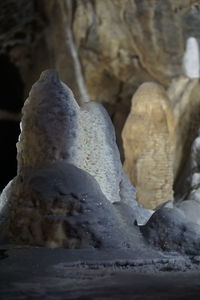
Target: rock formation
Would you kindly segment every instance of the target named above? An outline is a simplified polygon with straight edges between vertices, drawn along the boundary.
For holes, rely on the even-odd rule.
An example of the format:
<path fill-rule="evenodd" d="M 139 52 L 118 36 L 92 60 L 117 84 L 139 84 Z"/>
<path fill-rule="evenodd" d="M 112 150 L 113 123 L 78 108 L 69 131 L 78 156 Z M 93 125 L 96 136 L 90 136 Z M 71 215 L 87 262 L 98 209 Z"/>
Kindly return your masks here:
<path fill-rule="evenodd" d="M 125 160 L 124 166 L 125 170 L 132 182 L 135 186 L 137 191 L 137 200 L 143 205 L 148 208 L 154 208 L 161 203 L 173 199 L 173 192 L 172 188 L 173 184 L 173 164 L 174 128 L 174 122 L 173 115 L 169 100 L 163 88 L 159 85 L 155 83 L 145 83 L 139 87 L 139 88 L 132 98 L 132 104 L 131 111 L 124 127 L 122 136 L 124 144 Z"/>
<path fill-rule="evenodd" d="M 137 196 L 140 202 L 153 208 L 162 202 L 173 199 L 172 185 L 174 180 L 175 197 L 177 201 L 184 198 L 184 202 L 170 202 L 171 208 L 164 204 L 163 209 L 178 209 L 191 219 L 193 215 L 198 225 L 197 215 L 199 205 L 195 202 L 198 198 L 198 171 L 188 177 L 188 158 L 191 146 L 200 124 L 200 87 L 198 78 L 199 70 L 198 54 L 199 34 L 199 2 L 195 0 L 166 0 L 157 5 L 157 1 L 133 0 L 110 0 L 106 1 L 88 0 L 72 1 L 52 0 L 45 1 L 5 0 L 0 3 L 0 19 L 2 25 L 0 31 L 0 66 L 5 59 L 19 71 L 19 78 L 22 84 L 19 102 L 28 91 L 43 69 L 54 68 L 58 70 L 62 78 L 74 91 L 78 104 L 68 88 L 57 80 L 55 73 L 52 77 L 46 73 L 34 87 L 23 111 L 22 131 L 18 147 L 18 177 L 5 189 L 0 199 L 4 204 L 1 210 L 1 222 L 8 222 L 6 216 L 13 191 L 22 198 L 27 188 L 33 189 L 34 199 L 37 192 L 31 178 L 41 176 L 40 172 L 53 172 L 50 166 L 60 169 L 58 162 L 62 161 L 67 176 L 80 169 L 94 177 L 89 177 L 88 182 L 99 184 L 102 194 L 98 199 L 104 197 L 112 203 L 116 213 L 131 206 L 133 210 L 133 220 L 137 219 L 139 224 L 144 222 L 143 218 L 147 211 L 141 209 L 135 200 L 135 191 L 123 172 L 111 122 L 102 106 L 92 102 L 84 102 L 89 99 L 104 103 L 117 130 L 117 142 L 121 144 L 121 131 L 129 111 L 131 97 L 141 83 L 152 81 L 159 83 L 167 90 L 169 101 L 163 90 L 157 86 L 157 93 L 163 95 L 157 101 L 157 96 L 150 102 L 144 99 L 136 102 L 131 109 L 136 126 L 133 137 L 125 126 L 124 133 L 126 158 L 125 167 L 137 188 Z M 5 113 L 0 106 L 0 119 L 19 118 L 18 114 Z M 10 74 L 6 80 L 10 90 L 13 90 L 13 82 L 9 82 Z M 43 205 L 45 196 L 41 197 L 38 212 Z M 44 89 L 48 79 L 51 83 L 51 87 Z M 81 197 L 77 196 L 78 204 L 82 203 Z M 28 169 L 32 170 L 31 176 L 26 174 Z M 63 107 L 70 113 L 65 116 Z M 126 124 L 132 122 L 130 116 Z M 155 216 L 160 214 L 160 206 Z M 132 151 L 134 158 L 129 160 Z M 42 100 L 48 98 L 48 103 Z M 73 209 L 76 215 L 78 209 Z M 24 180 L 21 186 L 20 179 Z M 59 93 L 55 92 L 53 85 Z M 55 102 L 58 97 L 60 102 Z M 37 96 L 43 94 L 43 98 Z"/>
<path fill-rule="evenodd" d="M 174 116 L 175 137 L 174 144 L 174 161 L 173 165 L 175 182 L 174 186 L 175 190 L 175 196 L 182 193 L 181 191 L 184 185 L 183 181 L 184 182 L 187 170 L 187 166 L 188 158 L 190 155 L 190 151 L 193 140 L 195 139 L 196 133 L 200 123 L 200 107 L 199 103 L 200 99 L 199 96 L 200 90 L 199 79 L 191 79 L 183 76 L 178 78 L 174 78 L 167 92 L 170 100 Z"/>
<path fill-rule="evenodd" d="M 40 168 L 29 168 L 16 178 L 16 182 L 12 189 L 11 200 L 12 198 L 9 231 L 9 236 L 11 241 L 20 245 L 42 246 L 54 248 L 61 247 L 73 249 L 80 248 L 110 248 L 131 247 L 134 243 L 133 235 L 134 229 L 127 234 L 118 219 L 113 206 L 105 197 L 95 179 L 86 172 L 64 161 L 60 161 Z"/>
<path fill-rule="evenodd" d="M 170 167 L 173 178 L 170 183 L 171 189 L 174 187 L 176 199 L 181 197 L 186 191 L 185 183 L 187 170 L 188 166 L 187 163 L 191 145 L 195 137 L 200 121 L 199 113 L 200 111 L 200 100 L 199 96 L 200 88 L 198 77 L 199 63 L 199 53 L 197 41 L 191 37 L 187 42 L 186 47 L 185 55 L 183 58 L 186 76 L 180 76 L 173 79 L 167 91 L 168 101 L 170 103 L 171 117 L 169 118 L 173 119 L 173 137 L 169 139 L 172 147 L 171 155 L 172 162 Z M 135 157 L 135 147 L 134 142 L 138 144 L 138 140 L 134 140 L 134 136 L 131 138 L 131 123 L 138 123 L 134 116 L 130 118 L 130 115 L 125 124 L 124 131 L 127 134 L 123 134 L 125 153 L 125 168 L 129 177 L 134 185 L 137 186 L 136 176 L 135 167 L 132 170 L 132 165 L 138 165 L 140 171 L 140 167 L 138 163 L 138 158 Z M 196 73 L 196 75 L 190 73 L 191 69 L 189 56 L 195 59 L 196 63 L 196 71 L 192 68 Z M 154 175 L 156 184 L 153 184 L 156 190 L 156 185 L 159 181 L 160 176 L 158 173 Z M 151 154 L 146 154 L 147 160 L 150 167 Z M 140 132 L 141 128 L 139 126 L 137 134 L 142 144 L 142 139 L 140 136 Z M 157 144 L 153 143 L 151 139 L 152 144 L 151 147 L 154 152 Z M 145 130 L 145 121 L 140 120 L 144 127 L 143 133 Z M 138 108 L 131 104 L 135 107 L 131 109 L 131 113 Z M 150 91 L 148 97 L 151 104 L 151 95 Z M 164 202 L 167 200 L 164 196 L 165 201 L 160 198 L 160 203 Z M 144 102 L 140 101 L 141 108 Z M 155 118 L 152 116 L 153 122 L 155 122 Z M 166 167 L 164 167 L 166 173 L 168 172 Z M 145 177 L 143 173 L 142 178 L 143 181 Z M 141 148 L 145 148 L 147 146 L 141 146 Z M 194 49 L 195 53 L 191 53 Z M 158 107 L 157 103 L 154 107 Z M 141 136 L 145 136 L 144 132 Z M 145 184 L 145 188 L 147 188 L 147 184 Z M 154 205 L 149 207 L 154 208 Z M 162 167 L 163 160 L 160 167 Z M 150 183 L 151 180 L 147 181 Z"/>
<path fill-rule="evenodd" d="M 179 201 L 182 200 L 196 201 L 200 204 L 200 130 L 198 130 L 198 134 L 193 143 L 191 149 L 190 157 L 188 159 L 187 164 L 187 168 L 185 174 L 183 185 L 184 184 L 179 197 L 177 200 Z M 187 202 L 189 201 L 183 201 L 183 203 Z M 197 209 L 196 214 L 198 211 Z M 181 204 L 182 206 L 182 201 Z M 200 216 L 199 219 L 200 221 Z"/>
<path fill-rule="evenodd" d="M 124 189 L 130 191 L 129 199 L 133 198 L 131 202 L 135 205 L 134 195 L 135 191 L 127 180 L 126 187 L 123 185 L 126 180 L 122 179 L 125 177 L 121 164 L 118 150 L 115 141 L 115 133 L 111 122 L 105 110 L 100 104 L 92 102 L 85 103 L 80 108 L 68 87 L 59 81 L 57 73 L 50 71 L 42 73 L 39 81 L 33 86 L 28 99 L 25 103 L 23 110 L 23 117 L 21 125 L 22 131 L 17 145 L 18 151 L 18 163 L 19 175 L 26 167 L 37 168 L 61 160 L 74 165 L 86 171 L 90 174 L 95 177 L 107 199 L 112 202 L 120 201 Z"/>
<path fill-rule="evenodd" d="M 51 68 L 58 70 L 61 78 L 73 91 L 77 99 L 81 102 L 90 99 L 103 103 L 108 110 L 116 129 L 117 141 L 120 148 L 122 158 L 124 158 L 122 147 L 121 132 L 130 108 L 131 97 L 141 83 L 148 81 L 154 81 L 162 84 L 165 88 L 169 88 L 173 80 L 183 75 L 182 63 L 187 41 L 190 46 L 193 36 L 199 44 L 199 4 L 197 0 L 170 0 L 160 1 L 159 6 L 156 1 L 137 0 L 129 1 L 114 0 L 103 1 L 93 0 L 83 1 L 67 0 L 69 1 L 57 0 L 31 1 L 21 0 L 16 1 L 10 0 L 4 0 L 0 5 L 0 18 L 2 26 L 0 32 L 0 54 L 6 54 L 19 71 L 24 84 L 24 92 L 25 98 L 33 83 L 44 69 Z M 178 170 L 182 169 L 184 162 L 182 158 L 175 161 L 181 161 L 177 168 Z M 192 117 L 188 123 L 192 123 Z M 189 127 L 185 126 L 187 132 Z"/>
<path fill-rule="evenodd" d="M 145 226 L 141 227 L 141 231 L 149 243 L 154 246 L 160 248 L 165 251 L 177 251 L 189 255 L 199 255 L 200 247 L 200 227 L 191 216 L 187 216 L 188 209 L 186 209 L 185 214 L 183 210 L 176 207 L 170 208 L 163 207 L 155 212 L 149 220 Z M 197 204 L 193 206 L 193 210 L 198 209 L 199 213 L 199 205 Z"/>
<path fill-rule="evenodd" d="M 70 89 L 59 80 L 57 72 L 49 70 L 42 73 L 40 78 L 33 87 L 22 111 L 21 134 L 17 145 L 18 153 L 18 175 L 3 192 L 0 201 L 2 206 L 0 218 L 1 224 L 6 220 L 6 225 L 9 229 L 10 240 L 20 244 L 56 247 L 76 248 L 89 247 L 129 247 L 136 241 L 130 237 L 136 232 L 133 224 L 136 219 L 139 224 L 149 218 L 151 212 L 140 207 L 134 199 L 135 191 L 123 172 L 117 147 L 115 143 L 115 136 L 112 124 L 106 112 L 100 104 L 92 103 L 87 103 L 79 107 Z M 131 210 L 131 230 L 127 229 L 126 221 L 120 221 L 119 210 Z M 119 235 L 124 237 L 119 240 Z"/>
<path fill-rule="evenodd" d="M 194 133 L 195 129 L 190 126 L 198 125 L 193 122 L 199 123 L 196 115 L 195 117 L 195 110 L 197 114 L 197 111 L 199 103 L 198 94 L 199 87 L 197 79 L 192 79 L 182 76 L 173 80 L 167 92 L 168 96 L 170 100 L 174 115 L 175 129 L 176 133 L 175 150 L 176 154 L 175 155 L 176 159 L 174 167 L 175 174 L 176 174 L 180 165 L 184 150 L 186 144 L 189 150 L 191 145 L 188 147 L 188 143 L 189 135 Z M 194 124 L 188 124 L 192 122 Z M 190 142 L 192 142 L 192 136 Z"/>
<path fill-rule="evenodd" d="M 142 233 L 149 243 L 164 250 L 181 252 L 190 255 L 199 255 L 200 247 L 200 166 L 199 162 L 200 154 L 200 136 L 199 138 L 200 131 L 192 144 L 190 156 L 188 160 L 187 167 L 185 175 L 186 179 L 183 183 L 182 190 L 182 194 L 173 201 L 166 203 L 159 207 L 146 224 L 140 228 Z"/>
<path fill-rule="evenodd" d="M 200 56 L 198 43 L 196 39 L 197 38 L 191 37 L 187 40 L 185 53 L 183 59 L 183 68 L 185 76 L 191 78 L 199 78 L 200 76 L 200 59 L 199 54 Z"/>

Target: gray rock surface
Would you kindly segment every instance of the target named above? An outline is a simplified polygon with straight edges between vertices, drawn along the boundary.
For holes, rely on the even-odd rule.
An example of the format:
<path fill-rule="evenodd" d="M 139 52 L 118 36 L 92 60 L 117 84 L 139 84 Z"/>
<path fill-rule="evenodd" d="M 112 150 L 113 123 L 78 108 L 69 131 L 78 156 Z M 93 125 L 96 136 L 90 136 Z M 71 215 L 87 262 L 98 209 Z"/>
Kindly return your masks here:
<path fill-rule="evenodd" d="M 187 185 L 188 189 L 187 198 L 189 199 L 198 201 L 200 204 L 200 130 L 198 130 L 197 136 L 194 141 L 191 148 L 191 152 L 189 160 L 189 170 L 187 180 Z"/>
<path fill-rule="evenodd" d="M 25 103 L 22 111 L 21 132 L 17 146 L 18 153 L 17 157 L 18 163 L 18 174 L 21 174 L 26 167 L 38 168 L 46 164 L 61 160 L 68 160 L 70 163 L 70 159 L 73 155 L 74 147 L 74 143 L 78 126 L 77 121 L 77 113 L 78 105 L 76 102 L 70 89 L 69 89 L 60 82 L 57 72 L 50 70 L 42 73 L 39 80 L 33 85 L 28 98 Z"/>
<path fill-rule="evenodd" d="M 27 169 L 17 180 L 15 185 L 12 190 L 12 203 L 10 227 L 10 234 L 11 240 L 18 244 L 34 245 L 50 247 L 81 248 L 89 247 L 96 248 L 129 248 L 142 242 L 142 237 L 133 223 L 135 218 L 130 219 L 132 226 L 127 227 L 127 219 L 122 217 L 120 219 L 113 205 L 104 196 L 97 182 L 92 176 L 72 165 L 63 162 L 59 162 L 39 169 Z"/>
<path fill-rule="evenodd" d="M 103 251 L 83 249 L 79 250 L 54 249 L 40 248 L 18 249 L 9 249 L 5 248 L 0 250 L 0 296 L 2 300 L 19 299 L 57 299 L 62 300 L 71 299 L 85 299 L 89 300 L 96 299 L 103 300 L 108 299 L 119 300 L 123 299 L 130 300 L 136 299 L 149 300 L 185 300 L 192 299 L 199 300 L 200 287 L 199 284 L 199 257 L 191 258 L 180 256 L 162 256 L 158 254 L 154 255 L 149 251 L 145 257 L 143 249 L 137 252 L 131 251 L 122 252 L 116 251 Z"/>
<path fill-rule="evenodd" d="M 0 240 L 4 239 L 4 238 L 7 234 L 8 229 L 9 225 L 10 214 L 11 198 L 12 187 L 15 181 L 15 179 L 11 180 L 1 194 L 0 199 Z"/>
<path fill-rule="evenodd" d="M 189 154 L 185 163 L 185 167 L 183 171 L 180 179 L 178 183 L 178 193 L 176 193 L 175 198 L 175 204 L 180 202 L 184 200 L 192 200 L 196 202 L 196 201 L 200 203 L 200 131 L 199 129 L 196 133 L 195 131 L 195 136 L 190 148 Z"/>
<path fill-rule="evenodd" d="M 70 89 L 60 81 L 57 72 L 52 70 L 44 71 L 39 80 L 35 83 L 25 104 L 23 110 L 23 116 L 21 126 L 22 130 L 18 144 L 18 170 L 20 174 L 25 167 L 34 167 L 38 168 L 46 164 L 61 160 L 74 165 L 86 171 L 95 177 L 107 199 L 112 202 L 119 201 L 123 198 L 124 192 L 119 190 L 126 190 L 126 201 L 132 202 L 133 206 L 137 206 L 135 199 L 135 191 L 123 172 L 118 149 L 116 144 L 114 128 L 108 115 L 102 105 L 92 102 L 84 103 L 80 108 L 77 103 Z"/>
<path fill-rule="evenodd" d="M 9 227 L 9 236 L 11 241 L 20 244 L 54 247 L 76 248 L 91 247 L 99 248 L 104 247 L 130 247 L 142 241 L 142 237 L 134 224 L 136 219 L 138 224 L 145 224 L 152 212 L 141 208 L 135 200 L 135 190 L 124 173 L 121 163 L 118 149 L 115 140 L 115 134 L 112 123 L 105 109 L 99 104 L 91 102 L 85 103 L 80 107 L 74 98 L 71 90 L 60 81 L 57 72 L 49 70 L 42 73 L 41 77 L 34 85 L 24 106 L 21 127 L 21 134 L 17 145 L 18 173 L 13 183 L 6 187 L 0 199 L 1 203 L 9 203 L 11 212 Z M 6 217 L 2 209 L 1 220 Z M 117 207 L 111 203 L 123 203 Z M 128 212 L 127 217 L 124 211 Z"/>
<path fill-rule="evenodd" d="M 145 225 L 140 227 L 140 229 L 144 236 L 150 244 L 159 248 L 165 251 L 177 251 L 189 255 L 198 255 L 200 252 L 200 227 L 195 221 L 192 217 L 193 214 L 187 215 L 188 207 L 187 209 L 185 205 L 186 210 L 184 214 L 183 207 L 178 208 L 176 207 L 172 208 L 162 207 L 156 211 Z M 195 209 L 195 207 L 192 208 Z"/>
<path fill-rule="evenodd" d="M 185 179 L 181 187 L 182 191 L 182 195 L 178 197 L 173 201 L 169 201 L 158 207 L 154 214 L 145 225 L 140 227 L 142 233 L 149 243 L 164 250 L 181 252 L 190 255 L 198 255 L 200 248 L 200 167 L 199 163 L 200 153 L 200 130 L 192 145 L 190 156 L 187 163 L 187 167 L 185 175 Z"/>

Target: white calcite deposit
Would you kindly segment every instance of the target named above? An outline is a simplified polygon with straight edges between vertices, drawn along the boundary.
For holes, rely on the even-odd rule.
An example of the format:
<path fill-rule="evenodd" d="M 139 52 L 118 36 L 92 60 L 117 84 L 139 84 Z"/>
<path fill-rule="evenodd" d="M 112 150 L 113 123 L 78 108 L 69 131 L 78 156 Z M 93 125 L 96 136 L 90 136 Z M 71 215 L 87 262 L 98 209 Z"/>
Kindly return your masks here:
<path fill-rule="evenodd" d="M 199 47 L 197 39 L 193 37 L 189 37 L 186 42 L 186 47 L 183 59 L 183 68 L 184 74 L 186 77 L 193 78 L 199 78 L 200 76 L 200 64 L 199 51 Z"/>

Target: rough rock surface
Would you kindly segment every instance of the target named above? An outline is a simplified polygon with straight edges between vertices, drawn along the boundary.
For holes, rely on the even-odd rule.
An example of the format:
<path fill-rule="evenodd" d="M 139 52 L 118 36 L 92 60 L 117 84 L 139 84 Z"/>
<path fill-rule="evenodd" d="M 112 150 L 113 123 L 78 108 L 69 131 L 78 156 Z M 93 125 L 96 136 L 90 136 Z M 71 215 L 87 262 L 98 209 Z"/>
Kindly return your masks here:
<path fill-rule="evenodd" d="M 185 206 L 186 210 L 181 209 L 174 206 L 173 208 L 163 207 L 155 212 L 146 224 L 140 228 L 144 236 L 150 244 L 159 248 L 165 251 L 177 251 L 189 255 L 199 255 L 200 249 L 200 225 L 196 223 L 196 221 L 194 218 L 194 214 L 188 213 L 188 207 Z M 193 213 L 197 207 L 199 213 L 199 203 L 193 204 Z"/>
<path fill-rule="evenodd" d="M 125 177 L 122 167 L 118 150 L 116 145 L 114 129 L 108 115 L 105 110 L 100 104 L 89 102 L 79 107 L 70 89 L 65 85 L 59 81 L 58 74 L 53 71 L 43 72 L 39 80 L 33 87 L 23 109 L 23 116 L 21 124 L 22 132 L 17 145 L 18 151 L 18 167 L 19 175 L 26 167 L 38 168 L 46 164 L 61 160 L 74 165 L 86 171 L 90 174 L 95 177 L 105 195 L 111 202 L 120 201 L 120 192 L 122 196 L 125 189 L 129 192 L 129 201 L 132 197 L 132 202 L 136 205 L 134 198 L 135 191 L 129 182 Z"/>
<path fill-rule="evenodd" d="M 70 90 L 64 87 L 59 80 L 57 72 L 51 71 L 42 73 L 39 81 L 35 83 L 30 93 L 29 97 L 26 101 L 22 111 L 23 115 L 21 125 L 21 132 L 17 146 L 18 153 L 17 157 L 18 163 L 18 169 L 19 175 L 26 167 L 38 168 L 46 164 L 54 162 L 57 160 L 64 160 L 68 159 L 72 156 L 76 129 L 77 129 L 76 106 L 78 106 Z"/>
<path fill-rule="evenodd" d="M 182 186 L 182 187 L 176 197 L 177 202 L 179 202 L 182 200 L 190 200 L 198 201 L 199 204 L 200 202 L 200 151 L 200 130 L 198 130 L 198 132 L 197 136 L 194 141 L 191 148 L 191 152 L 186 165 L 185 172 L 183 177 L 183 181 L 181 182 Z M 185 201 L 182 202 L 185 203 Z"/>
<path fill-rule="evenodd" d="M 157 1 L 147 1 L 143 0 L 139 1 L 124 1 L 118 0 L 100 1 L 97 0 L 93 1 L 78 1 L 73 20 L 73 31 L 85 74 L 86 84 L 92 99 L 114 99 L 117 91 L 117 86 L 122 85 L 123 95 L 128 88 L 132 83 L 132 93 L 134 90 L 133 86 L 137 87 L 143 81 L 155 78 L 159 83 L 168 84 L 173 76 L 178 76 L 182 74 L 182 58 L 184 53 L 185 43 L 185 39 L 188 35 L 198 37 L 197 24 L 199 24 L 198 13 L 198 5 L 194 5 L 198 2 L 189 0 L 179 1 L 168 0 L 161 2 L 157 6 Z M 107 81 L 106 89 L 101 88 Z M 110 82 L 116 83 L 110 87 Z"/>
<path fill-rule="evenodd" d="M 192 79 L 185 77 L 181 76 L 181 77 L 173 79 L 167 93 L 170 100 L 173 111 L 174 117 L 175 136 L 174 145 L 174 178 L 176 179 L 175 186 L 175 190 L 176 194 L 181 187 L 181 182 L 185 176 L 185 170 L 186 162 L 190 154 L 191 145 L 195 138 L 199 127 L 200 117 L 200 110 L 199 99 L 200 87 L 198 79 Z"/>
<path fill-rule="evenodd" d="M 189 178 L 187 178 L 189 183 L 188 194 L 189 192 L 188 199 L 197 200 L 200 204 L 200 158 L 200 129 L 198 132 L 198 135 L 194 141 L 192 145 L 190 160 L 190 167 L 189 174 Z"/>
<path fill-rule="evenodd" d="M 0 18 L 2 26 L 0 32 L 0 52 L 6 53 L 19 70 L 25 85 L 25 96 L 43 69 L 54 68 L 58 70 L 62 80 L 72 88 L 78 101 L 82 101 L 88 98 L 96 101 L 103 102 L 109 110 L 110 115 L 117 131 L 117 140 L 123 159 L 121 132 L 130 108 L 131 97 L 140 84 L 147 81 L 156 81 L 168 88 L 173 80 L 183 75 L 182 62 L 188 38 L 194 37 L 199 44 L 200 38 L 198 29 L 200 24 L 199 15 L 199 0 L 165 0 L 157 5 L 157 1 L 135 0 L 116 0 L 100 1 L 94 0 L 64 1 L 60 0 L 36 1 L 31 0 L 27 3 L 23 0 L 16 1 L 10 0 L 4 0 L 0 5 L 1 9 Z M 184 127 L 187 133 L 190 128 L 190 124 L 194 121 L 192 116 Z M 191 107 L 190 111 L 195 115 L 197 110 Z M 180 147 L 184 144 L 185 137 L 181 134 L 182 141 Z M 181 167 L 185 163 L 181 157 Z M 183 117 L 179 114 L 181 124 Z M 176 167 L 180 170 L 180 164 Z M 178 157 L 177 164 L 180 160 Z"/>
<path fill-rule="evenodd" d="M 139 223 L 144 223 L 152 213 L 140 207 L 134 198 L 134 189 L 123 172 L 118 150 L 115 141 L 115 136 L 112 124 L 106 112 L 100 104 L 88 103 L 79 108 L 70 89 L 60 81 L 57 72 L 49 70 L 42 73 L 38 81 L 33 87 L 23 109 L 23 115 L 21 125 L 21 134 L 17 145 L 18 153 L 18 173 L 15 179 L 3 192 L 0 201 L 2 205 L 1 223 L 9 223 L 9 230 L 11 241 L 21 244 L 56 247 L 78 248 L 87 247 L 111 247 L 112 245 L 130 247 L 140 238 L 138 230 L 134 225 L 135 219 Z M 130 221 L 126 221 L 126 214 L 123 218 L 124 212 L 128 212 Z M 117 206 L 110 204 L 114 202 L 121 203 Z M 119 242 L 119 235 L 123 237 Z M 8 210 L 12 213 L 7 215 Z"/>
<path fill-rule="evenodd" d="M 79 169 L 72 165 L 60 161 L 42 168 L 37 169 L 33 168 L 27 168 L 23 175 L 18 176 L 15 184 L 12 189 L 11 200 L 12 198 L 10 225 L 9 229 L 11 241 L 19 244 L 52 247 L 50 248 L 61 247 L 74 249 L 91 247 L 98 248 L 129 248 L 140 239 L 139 235 L 134 227 L 132 218 L 132 230 L 127 230 L 119 220 L 113 206 L 105 197 L 102 193 L 98 184 L 94 178 L 84 171 Z"/>
<path fill-rule="evenodd" d="M 140 84 L 147 81 L 155 81 L 167 87 L 171 84 L 172 79 L 183 75 L 182 64 L 182 59 L 184 54 L 186 41 L 191 36 L 195 37 L 199 43 L 200 38 L 198 30 L 199 24 L 199 2 L 194 0 L 172 0 L 160 1 L 159 6 L 155 0 L 148 1 L 142 0 L 127 1 L 116 0 L 100 1 L 96 0 L 94 1 L 77 1 L 77 5 L 74 11 L 74 16 L 72 25 L 74 37 L 81 63 L 88 92 L 92 100 L 109 103 L 109 108 L 114 124 L 117 129 L 118 142 L 121 143 L 120 134 L 129 111 L 131 97 Z"/>
<path fill-rule="evenodd" d="M 173 164 L 174 128 L 174 120 L 172 111 L 169 100 L 163 88 L 159 85 L 155 83 L 144 83 L 139 88 L 132 98 L 132 104 L 131 111 L 124 127 L 122 136 L 124 145 L 125 159 L 124 167 L 126 172 L 137 190 L 137 200 L 147 208 L 154 208 L 163 202 L 173 199 L 173 193 L 172 189 L 173 183 Z"/>
<path fill-rule="evenodd" d="M 0 275 L 1 279 L 0 284 L 0 293 L 1 299 L 34 298 L 34 300 L 48 299 L 71 300 L 80 299 L 119 300 L 123 299 L 130 300 L 135 299 L 150 300 L 156 300 L 160 299 L 169 300 L 187 300 L 189 299 L 198 300 L 200 292 L 199 279 L 199 257 L 187 257 L 183 255 L 169 255 L 157 253 L 153 256 L 150 251 L 144 255 L 143 248 L 138 251 L 121 251 L 112 249 L 104 251 L 100 251 L 97 249 L 83 249 L 79 250 L 59 249 L 35 248 L 8 249 L 4 247 L 0 252 Z"/>
<path fill-rule="evenodd" d="M 186 49 L 183 58 L 183 68 L 185 76 L 191 78 L 199 78 L 200 76 L 200 63 L 199 50 L 199 46 L 197 41 L 196 38 L 192 37 L 189 37 L 187 40 L 186 45 Z"/>
<path fill-rule="evenodd" d="M 198 255 L 200 248 L 200 167 L 199 163 L 200 151 L 200 138 L 198 134 L 192 145 L 190 157 L 188 160 L 184 184 L 181 190 L 182 193 L 173 201 L 167 202 L 160 206 L 145 225 L 141 227 L 141 231 L 149 243 L 164 250 L 181 252 L 190 255 Z"/>

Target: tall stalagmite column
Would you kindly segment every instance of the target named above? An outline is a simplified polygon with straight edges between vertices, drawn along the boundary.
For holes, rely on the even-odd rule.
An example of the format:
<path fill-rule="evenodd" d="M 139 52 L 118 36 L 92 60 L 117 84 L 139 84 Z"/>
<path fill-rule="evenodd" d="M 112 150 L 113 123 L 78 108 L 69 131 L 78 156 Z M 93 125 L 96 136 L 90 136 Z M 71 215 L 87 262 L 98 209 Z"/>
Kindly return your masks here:
<path fill-rule="evenodd" d="M 147 208 L 154 208 L 161 203 L 173 199 L 173 192 L 172 188 L 173 184 L 173 152 L 174 124 L 173 115 L 168 98 L 163 88 L 158 84 L 150 82 L 151 83 L 145 83 L 140 86 L 132 98 L 132 104 L 131 111 L 124 127 L 122 137 L 123 137 L 125 156 L 125 162 L 124 167 L 132 182 L 135 185 L 137 193 L 137 200 Z"/>

